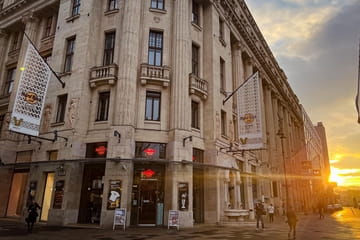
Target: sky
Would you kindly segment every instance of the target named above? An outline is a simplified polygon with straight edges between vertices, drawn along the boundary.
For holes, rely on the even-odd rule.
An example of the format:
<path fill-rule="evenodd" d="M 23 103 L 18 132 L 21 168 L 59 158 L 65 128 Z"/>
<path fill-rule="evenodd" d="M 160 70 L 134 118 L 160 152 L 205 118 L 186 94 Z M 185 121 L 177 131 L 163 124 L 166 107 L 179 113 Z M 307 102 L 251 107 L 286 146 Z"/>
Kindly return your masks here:
<path fill-rule="evenodd" d="M 360 15 L 360 0 L 245 0 L 263 35 L 280 66 L 284 71 L 292 88 L 314 124 L 322 121 L 326 129 L 328 148 L 332 174 L 330 180 L 337 181 L 339 186 L 360 186 L 360 126 L 357 122 L 357 114 L 355 106 L 355 99 L 357 88 L 359 61 Z"/>

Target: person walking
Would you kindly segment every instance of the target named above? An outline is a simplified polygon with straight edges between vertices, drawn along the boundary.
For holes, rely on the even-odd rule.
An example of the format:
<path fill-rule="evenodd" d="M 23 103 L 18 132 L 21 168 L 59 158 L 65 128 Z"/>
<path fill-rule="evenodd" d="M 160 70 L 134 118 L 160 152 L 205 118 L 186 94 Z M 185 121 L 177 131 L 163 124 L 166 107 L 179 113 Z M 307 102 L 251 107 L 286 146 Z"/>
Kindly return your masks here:
<path fill-rule="evenodd" d="M 35 199 L 32 199 L 32 200 L 29 206 L 28 207 L 28 217 L 25 219 L 27 223 L 28 228 L 28 232 L 31 233 L 33 228 L 34 223 L 36 222 L 36 218 L 37 218 L 39 214 L 38 215 L 37 209 L 41 209 L 41 208 L 38 203 L 36 203 Z"/>
<path fill-rule="evenodd" d="M 274 215 L 275 209 L 273 205 L 274 204 L 270 204 L 268 207 L 269 221 L 271 224 L 274 220 Z"/>
<path fill-rule="evenodd" d="M 286 213 L 287 219 L 287 221 L 289 228 L 288 236 L 289 240 L 291 236 L 291 232 L 293 235 L 293 239 L 297 238 L 296 237 L 296 225 L 298 220 L 296 215 L 294 209 L 290 206 L 288 210 L 287 211 L 287 215 Z"/>
<path fill-rule="evenodd" d="M 264 227 L 264 223 L 263 218 L 262 216 L 266 214 L 264 207 L 264 205 L 260 202 L 262 201 L 258 201 L 258 202 L 255 207 L 256 226 L 256 230 L 258 231 L 260 231 L 258 230 L 263 231 Z M 259 229 L 259 224 L 261 221 L 261 229 Z"/>

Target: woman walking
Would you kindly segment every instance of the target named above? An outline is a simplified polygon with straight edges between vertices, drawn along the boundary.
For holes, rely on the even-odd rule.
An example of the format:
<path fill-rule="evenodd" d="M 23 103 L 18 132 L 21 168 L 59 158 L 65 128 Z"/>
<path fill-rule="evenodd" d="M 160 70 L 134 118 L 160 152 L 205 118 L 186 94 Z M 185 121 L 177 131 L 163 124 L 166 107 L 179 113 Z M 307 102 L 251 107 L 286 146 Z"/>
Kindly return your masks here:
<path fill-rule="evenodd" d="M 35 199 L 32 199 L 32 201 L 30 205 L 28 207 L 28 217 L 25 219 L 27 223 L 28 228 L 28 232 L 31 233 L 33 228 L 34 223 L 36 222 L 36 218 L 37 218 L 39 214 L 38 215 L 37 209 L 41 209 L 41 207 L 36 203 Z"/>

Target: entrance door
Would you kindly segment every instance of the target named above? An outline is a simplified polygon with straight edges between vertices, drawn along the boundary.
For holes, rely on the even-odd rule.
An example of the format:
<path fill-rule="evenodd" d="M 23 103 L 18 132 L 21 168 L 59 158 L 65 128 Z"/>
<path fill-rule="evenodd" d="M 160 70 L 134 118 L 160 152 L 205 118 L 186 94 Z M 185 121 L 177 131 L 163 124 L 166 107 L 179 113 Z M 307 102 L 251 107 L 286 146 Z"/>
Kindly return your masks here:
<path fill-rule="evenodd" d="M 158 166 L 150 165 L 143 165 L 139 166 L 135 166 L 134 177 L 134 181 L 132 195 L 131 225 L 149 226 L 162 225 L 163 223 L 164 194 L 164 181 L 163 183 L 164 170 L 163 166 L 159 165 Z"/>
<path fill-rule="evenodd" d="M 100 222 L 102 203 L 103 186 L 102 179 L 104 175 L 105 171 L 105 164 L 87 164 L 84 168 L 82 188 L 80 202 L 78 222 L 81 223 L 92 223 L 99 224 Z"/>
<path fill-rule="evenodd" d="M 6 216 L 11 217 L 20 217 L 22 212 L 24 200 L 25 190 L 26 185 L 28 177 L 28 172 L 14 172 L 11 186 L 11 190 L 9 198 Z"/>
<path fill-rule="evenodd" d="M 44 195 L 42 205 L 42 207 L 40 219 L 42 221 L 47 221 L 48 219 L 48 213 L 50 208 L 53 191 L 54 180 L 55 174 L 53 173 L 47 173 L 46 180 L 45 188 L 44 191 Z"/>
<path fill-rule="evenodd" d="M 197 223 L 204 223 L 204 171 L 203 169 L 193 168 L 193 204 L 194 222 Z"/>

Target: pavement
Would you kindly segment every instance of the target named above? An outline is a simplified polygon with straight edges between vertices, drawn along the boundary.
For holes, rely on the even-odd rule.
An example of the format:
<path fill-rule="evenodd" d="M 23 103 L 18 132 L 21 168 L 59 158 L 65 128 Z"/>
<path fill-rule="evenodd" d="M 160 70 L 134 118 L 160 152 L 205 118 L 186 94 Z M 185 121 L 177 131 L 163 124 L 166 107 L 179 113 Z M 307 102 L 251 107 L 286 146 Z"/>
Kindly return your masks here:
<path fill-rule="evenodd" d="M 0 240 L 19 240 L 23 239 L 32 240 L 46 240 L 50 239 L 73 240 L 77 239 L 114 240 L 120 239 L 131 240 L 167 240 L 206 239 L 229 240 L 247 239 L 260 240 L 274 240 L 289 239 L 287 235 L 288 231 L 288 227 L 284 220 L 284 217 L 276 217 L 275 222 L 270 224 L 266 218 L 265 223 L 265 229 L 261 232 L 256 231 L 255 225 L 244 224 L 240 224 L 236 226 L 200 224 L 191 228 L 181 229 L 178 231 L 174 228 L 168 229 L 164 227 L 155 228 L 133 227 L 127 228 L 124 232 L 120 227 L 114 231 L 108 229 L 90 228 L 82 228 L 81 226 L 69 227 L 57 227 L 47 226 L 43 223 L 36 223 L 32 234 L 27 233 L 26 225 L 16 220 L 4 218 L 0 219 Z M 314 214 L 305 215 L 298 214 L 299 220 L 297 228 L 297 240 L 353 240 L 360 239 L 360 209 L 344 208 L 344 210 L 335 212 L 331 214 L 327 214 L 324 219 L 319 219 L 318 215 Z"/>

